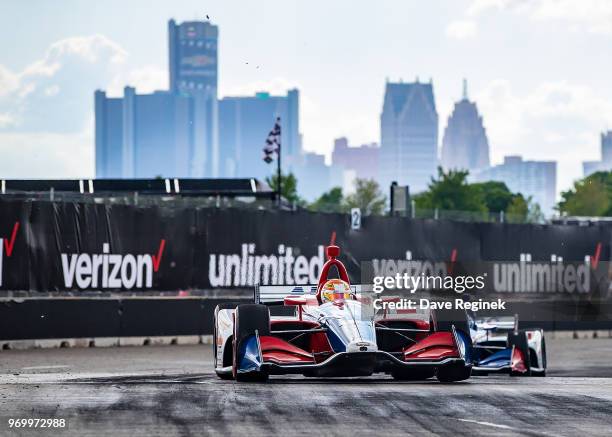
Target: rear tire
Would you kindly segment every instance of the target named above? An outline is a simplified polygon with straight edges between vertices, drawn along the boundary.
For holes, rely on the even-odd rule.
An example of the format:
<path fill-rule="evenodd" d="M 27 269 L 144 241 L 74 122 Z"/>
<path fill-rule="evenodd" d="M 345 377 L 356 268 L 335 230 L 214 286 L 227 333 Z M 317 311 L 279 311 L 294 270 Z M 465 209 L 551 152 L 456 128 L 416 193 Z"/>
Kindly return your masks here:
<path fill-rule="evenodd" d="M 240 382 L 265 382 L 268 378 L 268 373 L 261 371 L 254 371 L 246 373 L 238 373 L 238 353 L 244 341 L 257 333 L 260 336 L 270 336 L 270 316 L 268 308 L 264 305 L 258 304 L 244 304 L 238 306 L 234 314 L 233 358 L 233 377 Z"/>

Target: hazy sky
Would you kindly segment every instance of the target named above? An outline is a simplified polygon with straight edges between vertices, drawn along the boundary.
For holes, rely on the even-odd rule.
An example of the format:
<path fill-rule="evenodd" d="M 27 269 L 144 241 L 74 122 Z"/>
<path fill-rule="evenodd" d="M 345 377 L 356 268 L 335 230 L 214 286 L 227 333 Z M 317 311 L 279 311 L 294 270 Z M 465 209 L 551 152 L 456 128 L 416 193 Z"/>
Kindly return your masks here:
<path fill-rule="evenodd" d="M 305 149 L 329 154 L 335 137 L 347 136 L 352 144 L 379 141 L 379 120 L 386 78 L 405 81 L 433 79 L 437 108 L 440 115 L 440 139 L 454 101 L 460 98 L 462 77 L 468 78 L 470 98 L 476 100 L 488 133 L 493 163 L 500 162 L 505 154 L 521 154 L 526 159 L 558 159 L 558 189 L 565 189 L 582 174 L 581 160 L 599 159 L 599 132 L 612 127 L 612 0 L 513 0 L 381 1 L 331 0 L 107 1 L 60 1 L 2 0 L 0 8 L 0 178 L 88 177 L 94 175 L 93 93 L 98 87 L 118 96 L 126 83 L 143 92 L 167 88 L 167 20 L 209 19 L 220 27 L 220 96 L 248 94 L 265 89 L 279 94 L 296 85 L 301 91 L 301 126 Z"/>

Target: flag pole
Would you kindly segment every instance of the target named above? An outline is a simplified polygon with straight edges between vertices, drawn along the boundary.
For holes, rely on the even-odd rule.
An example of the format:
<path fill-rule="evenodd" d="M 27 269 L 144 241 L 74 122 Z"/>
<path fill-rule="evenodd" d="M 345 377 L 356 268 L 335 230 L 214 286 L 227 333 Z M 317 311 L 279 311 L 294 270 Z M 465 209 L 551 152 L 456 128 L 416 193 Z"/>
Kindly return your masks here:
<path fill-rule="evenodd" d="M 277 180 L 278 206 L 280 209 L 281 203 L 281 149 L 282 151 L 281 144 L 281 140 L 280 117 L 278 117 L 277 120 L 279 127 L 278 143 L 277 162 Z"/>

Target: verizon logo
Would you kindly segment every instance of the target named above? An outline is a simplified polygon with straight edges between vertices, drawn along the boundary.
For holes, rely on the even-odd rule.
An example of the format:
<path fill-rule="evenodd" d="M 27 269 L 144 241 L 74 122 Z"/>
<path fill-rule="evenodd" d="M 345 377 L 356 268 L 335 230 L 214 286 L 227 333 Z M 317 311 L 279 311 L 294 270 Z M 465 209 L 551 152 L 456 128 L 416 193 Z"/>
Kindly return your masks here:
<path fill-rule="evenodd" d="M 108 242 L 103 244 L 102 253 L 96 254 L 71 254 L 61 253 L 61 259 L 65 288 L 94 289 L 118 289 L 149 288 L 153 287 L 153 273 L 158 271 L 166 242 L 162 238 L 156 255 L 144 254 L 111 254 Z"/>
<path fill-rule="evenodd" d="M 0 238 L 0 288 L 3 284 L 3 258 L 5 252 L 7 257 L 11 257 L 13 252 L 14 247 L 18 231 L 20 226 L 20 222 L 15 222 L 11 233 L 8 239 L 4 238 Z"/>

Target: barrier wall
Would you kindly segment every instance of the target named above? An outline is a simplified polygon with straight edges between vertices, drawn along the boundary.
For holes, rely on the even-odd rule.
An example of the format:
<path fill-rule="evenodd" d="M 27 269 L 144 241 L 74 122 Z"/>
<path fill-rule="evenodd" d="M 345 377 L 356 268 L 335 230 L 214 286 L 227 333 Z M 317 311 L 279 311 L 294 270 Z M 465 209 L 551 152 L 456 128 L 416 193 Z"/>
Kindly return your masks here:
<path fill-rule="evenodd" d="M 5 300 L 0 307 L 0 338 L 29 338 L 33 335 L 82 337 L 111 335 L 145 331 L 151 335 L 168 335 L 172 333 L 210 333 L 210 309 L 206 297 L 181 304 L 180 298 L 159 301 L 151 298 L 165 293 L 190 297 L 213 289 L 217 298 L 242 292 L 247 296 L 254 283 L 302 284 L 315 282 L 324 259 L 324 248 L 333 238 L 340 247 L 352 281 L 359 282 L 361 261 L 402 259 L 448 261 L 456 263 L 518 261 L 522 254 L 529 254 L 532 261 L 550 261 L 552 256 L 581 263 L 588 257 L 591 267 L 598 267 L 597 323 L 608 322 L 607 312 L 601 310 L 602 291 L 609 287 L 608 274 L 601 269 L 610 259 L 610 230 L 604 226 L 524 225 L 417 220 L 394 217 L 362 217 L 362 229 L 351 230 L 348 215 L 226 209 L 188 209 L 155 207 L 141 208 L 117 205 L 13 201 L 0 200 L 0 297 Z M 590 296 L 561 295 L 547 296 L 548 304 L 571 309 L 558 314 L 570 314 L 564 323 L 578 318 L 578 307 L 588 305 Z M 23 326 L 28 317 L 39 318 L 41 313 L 57 314 L 57 323 L 36 320 L 34 331 Z M 142 301 L 130 300 L 132 296 L 151 297 Z M 16 298 L 28 300 L 17 304 Z"/>

